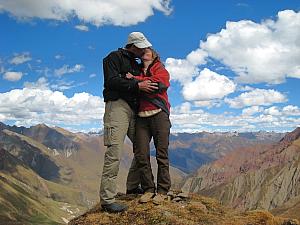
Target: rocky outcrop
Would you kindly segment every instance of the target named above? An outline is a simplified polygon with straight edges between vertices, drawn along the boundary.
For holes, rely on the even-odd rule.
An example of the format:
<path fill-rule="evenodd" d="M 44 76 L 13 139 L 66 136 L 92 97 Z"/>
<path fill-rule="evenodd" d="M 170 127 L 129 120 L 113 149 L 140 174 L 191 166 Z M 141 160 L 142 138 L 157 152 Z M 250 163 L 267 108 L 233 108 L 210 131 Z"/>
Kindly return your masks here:
<path fill-rule="evenodd" d="M 300 195 L 300 158 L 291 163 L 281 167 L 274 167 L 263 170 L 259 170 L 238 176 L 228 183 L 210 189 L 202 190 L 201 193 L 218 198 L 220 200 L 225 204 L 233 205 L 233 207 L 247 209 L 264 209 L 271 210 Z"/>
<path fill-rule="evenodd" d="M 206 225 L 210 224 L 219 225 L 255 225 L 253 224 L 262 225 L 299 225 L 299 221 L 295 219 L 291 219 L 275 217 L 270 213 L 266 211 L 248 211 L 242 213 L 221 205 L 216 200 L 197 195 L 189 195 L 186 200 L 176 201 L 165 201 L 162 205 L 156 206 L 151 202 L 144 204 L 139 204 L 137 196 L 124 196 L 120 195 L 118 200 L 129 206 L 129 210 L 120 214 L 109 214 L 102 211 L 100 206 L 96 205 L 93 209 L 82 215 L 70 221 L 68 225 L 102 225 L 100 224 L 112 225 L 119 224 L 117 225 L 134 224 L 138 225 L 151 224 L 164 224 L 181 225 L 185 224 L 194 225 Z"/>

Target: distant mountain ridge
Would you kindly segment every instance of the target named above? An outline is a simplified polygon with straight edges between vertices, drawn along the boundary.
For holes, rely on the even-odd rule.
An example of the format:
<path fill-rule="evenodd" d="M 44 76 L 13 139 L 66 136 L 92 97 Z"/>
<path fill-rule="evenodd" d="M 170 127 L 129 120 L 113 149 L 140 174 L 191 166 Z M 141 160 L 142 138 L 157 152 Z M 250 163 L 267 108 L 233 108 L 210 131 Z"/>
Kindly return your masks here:
<path fill-rule="evenodd" d="M 276 144 L 260 145 L 236 150 L 215 161 L 210 164 L 203 166 L 194 174 L 189 177 L 184 184 L 183 189 L 193 192 L 198 193 L 217 198 L 225 204 L 229 204 L 235 207 L 249 209 L 261 208 L 271 210 L 275 212 L 286 213 L 283 208 L 278 212 L 275 209 L 286 204 L 285 209 L 290 210 L 289 205 L 293 204 L 300 209 L 300 204 L 291 200 L 298 197 L 300 201 L 300 128 L 298 126 L 294 131 L 287 134 Z"/>
<path fill-rule="evenodd" d="M 43 124 L 39 124 L 35 126 L 33 126 L 29 128 L 24 127 L 8 126 L 2 123 L 2 126 L 0 123 L 0 130 L 2 129 L 6 129 L 16 133 L 18 133 L 31 138 L 45 145 L 46 147 L 57 150 L 57 151 L 62 153 L 68 156 L 74 152 L 78 151 L 79 147 L 77 143 L 73 141 L 74 136 L 68 136 L 64 135 L 59 129 L 61 128 L 52 128 L 50 129 L 47 125 Z"/>
<path fill-rule="evenodd" d="M 217 132 L 211 133 L 207 132 L 191 133 L 181 133 L 171 134 L 170 137 L 169 156 L 171 165 L 187 173 L 190 173 L 195 171 L 201 166 L 220 158 L 228 153 L 240 148 L 252 146 L 259 144 L 267 144 L 274 143 L 280 140 L 284 135 L 283 133 L 265 132 L 259 131 L 261 132 L 247 132 L 243 133 L 233 132 Z M 151 155 L 155 155 L 154 151 Z"/>

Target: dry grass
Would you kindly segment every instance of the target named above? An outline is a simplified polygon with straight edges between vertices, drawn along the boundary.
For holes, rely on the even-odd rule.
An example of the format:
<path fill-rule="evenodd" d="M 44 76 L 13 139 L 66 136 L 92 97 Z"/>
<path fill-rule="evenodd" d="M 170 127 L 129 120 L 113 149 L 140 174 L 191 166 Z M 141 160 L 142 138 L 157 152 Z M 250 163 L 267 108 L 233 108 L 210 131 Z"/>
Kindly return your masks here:
<path fill-rule="evenodd" d="M 163 225 L 296 225 L 300 222 L 273 216 L 270 212 L 264 211 L 251 211 L 242 213 L 223 206 L 217 201 L 213 199 L 195 195 L 191 195 L 188 199 L 180 202 L 164 202 L 164 204 L 157 206 L 152 203 L 140 204 L 138 202 L 138 198 L 132 195 L 128 196 L 119 196 L 118 201 L 125 203 L 129 206 L 129 210 L 126 212 L 118 214 L 111 214 L 101 211 L 101 207 L 97 204 L 94 208 L 83 215 L 70 221 L 69 225 L 98 225 L 102 224 L 111 225 L 154 225 L 158 224 Z"/>

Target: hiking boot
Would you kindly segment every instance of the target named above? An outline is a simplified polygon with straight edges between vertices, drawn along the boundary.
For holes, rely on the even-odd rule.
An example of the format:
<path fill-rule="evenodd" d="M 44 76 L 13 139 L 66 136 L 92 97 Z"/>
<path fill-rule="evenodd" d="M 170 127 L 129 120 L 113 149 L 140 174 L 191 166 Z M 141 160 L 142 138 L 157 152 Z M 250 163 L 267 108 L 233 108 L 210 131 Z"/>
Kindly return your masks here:
<path fill-rule="evenodd" d="M 147 193 L 143 194 L 139 200 L 140 203 L 146 203 L 150 201 L 151 201 L 151 200 L 155 194 L 151 192 L 145 192 Z"/>
<path fill-rule="evenodd" d="M 161 204 L 163 201 L 167 199 L 167 195 L 159 193 L 152 199 L 152 202 L 157 205 Z"/>
<path fill-rule="evenodd" d="M 140 187 L 138 187 L 136 188 L 131 190 L 127 190 L 126 193 L 127 194 L 144 194 L 144 190 Z"/>
<path fill-rule="evenodd" d="M 103 211 L 109 212 L 112 213 L 119 213 L 127 210 L 128 208 L 128 206 L 118 203 L 110 203 L 112 204 L 107 204 L 101 205 Z"/>

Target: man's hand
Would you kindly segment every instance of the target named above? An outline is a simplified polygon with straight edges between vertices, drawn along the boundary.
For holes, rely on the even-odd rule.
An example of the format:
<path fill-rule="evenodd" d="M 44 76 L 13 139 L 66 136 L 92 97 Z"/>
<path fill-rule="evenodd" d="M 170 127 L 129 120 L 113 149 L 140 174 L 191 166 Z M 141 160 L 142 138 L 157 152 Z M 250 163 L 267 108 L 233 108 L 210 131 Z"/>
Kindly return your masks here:
<path fill-rule="evenodd" d="M 126 75 L 126 78 L 129 79 L 134 78 L 134 74 L 133 76 L 129 71 Z"/>
<path fill-rule="evenodd" d="M 146 80 L 138 83 L 139 87 L 139 90 L 142 91 L 146 92 L 147 93 L 151 93 L 156 90 L 158 90 L 158 84 L 156 83 L 154 83 L 149 80 Z"/>

